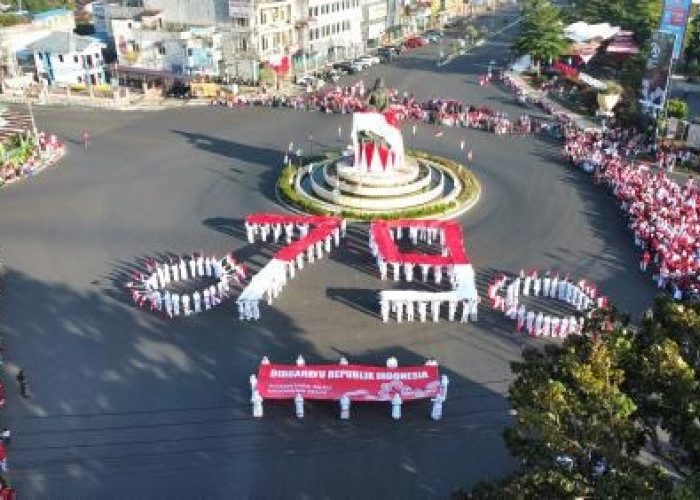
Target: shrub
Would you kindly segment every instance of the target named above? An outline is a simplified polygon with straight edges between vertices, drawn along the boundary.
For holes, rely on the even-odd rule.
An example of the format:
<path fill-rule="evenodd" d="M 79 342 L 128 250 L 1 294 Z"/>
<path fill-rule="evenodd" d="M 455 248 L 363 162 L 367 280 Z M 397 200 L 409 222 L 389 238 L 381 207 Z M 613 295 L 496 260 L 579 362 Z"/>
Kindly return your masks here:
<path fill-rule="evenodd" d="M 688 114 L 688 106 L 687 102 L 681 99 L 674 98 L 669 100 L 667 104 L 667 115 L 670 117 L 674 117 L 679 119 L 683 119 L 687 118 Z"/>

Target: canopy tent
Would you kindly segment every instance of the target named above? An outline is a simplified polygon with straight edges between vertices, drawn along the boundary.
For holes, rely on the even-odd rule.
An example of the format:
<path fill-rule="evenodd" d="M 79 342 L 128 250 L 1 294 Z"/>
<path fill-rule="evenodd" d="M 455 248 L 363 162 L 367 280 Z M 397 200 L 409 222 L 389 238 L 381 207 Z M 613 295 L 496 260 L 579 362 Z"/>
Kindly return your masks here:
<path fill-rule="evenodd" d="M 574 42 L 587 42 L 595 39 L 608 40 L 618 33 L 621 28 L 612 26 L 608 23 L 590 24 L 580 21 L 567 26 L 564 30 L 565 37 Z"/>

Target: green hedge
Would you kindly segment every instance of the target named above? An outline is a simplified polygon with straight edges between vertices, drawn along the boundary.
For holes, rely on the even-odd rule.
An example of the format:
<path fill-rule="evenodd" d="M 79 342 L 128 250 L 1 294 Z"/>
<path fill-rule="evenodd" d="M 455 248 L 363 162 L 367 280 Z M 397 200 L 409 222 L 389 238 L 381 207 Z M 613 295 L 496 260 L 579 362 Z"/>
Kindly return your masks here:
<path fill-rule="evenodd" d="M 452 160 L 418 151 L 408 151 L 408 155 L 436 163 L 449 170 L 463 183 L 463 189 L 455 201 L 429 204 L 425 206 L 387 212 L 367 212 L 350 209 L 341 210 L 340 215 L 346 218 L 368 221 L 377 219 L 388 220 L 425 217 L 444 214 L 456 208 L 470 199 L 478 188 L 478 184 L 473 174 L 456 162 Z M 277 186 L 285 201 L 306 212 L 316 215 L 330 215 L 338 213 L 323 208 L 316 203 L 302 196 L 296 192 L 293 180 L 294 176 L 299 170 L 299 166 L 289 165 L 284 167 L 278 179 Z M 306 158 L 301 162 L 303 166 L 327 159 L 332 153 L 322 157 Z"/>

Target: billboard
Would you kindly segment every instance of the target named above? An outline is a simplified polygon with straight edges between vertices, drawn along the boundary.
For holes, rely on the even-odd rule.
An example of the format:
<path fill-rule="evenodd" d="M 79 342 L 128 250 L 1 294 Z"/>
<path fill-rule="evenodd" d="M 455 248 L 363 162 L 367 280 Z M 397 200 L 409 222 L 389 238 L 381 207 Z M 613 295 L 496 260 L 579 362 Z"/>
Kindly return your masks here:
<path fill-rule="evenodd" d="M 691 6 L 691 0 L 665 0 L 661 20 L 660 30 L 676 35 L 673 53 L 673 56 L 676 60 L 680 55 L 682 49 L 686 27 Z"/>
<path fill-rule="evenodd" d="M 672 61 L 675 36 L 675 34 L 661 31 L 657 31 L 652 34 L 650 49 L 642 82 L 640 103 L 645 107 L 655 110 L 663 108 L 666 100 L 667 88 Z"/>

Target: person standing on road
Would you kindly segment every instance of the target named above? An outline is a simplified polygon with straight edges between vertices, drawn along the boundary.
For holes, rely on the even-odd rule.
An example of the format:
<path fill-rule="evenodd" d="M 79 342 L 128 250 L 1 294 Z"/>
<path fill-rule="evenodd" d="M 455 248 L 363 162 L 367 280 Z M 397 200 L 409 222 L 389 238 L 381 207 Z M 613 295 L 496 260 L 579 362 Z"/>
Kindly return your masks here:
<path fill-rule="evenodd" d="M 91 140 L 90 135 L 88 131 L 84 131 L 82 135 L 82 137 L 84 145 L 84 148 L 87 152 Z"/>
<path fill-rule="evenodd" d="M 27 383 L 26 376 L 24 372 L 24 370 L 20 370 L 16 378 L 19 384 L 21 396 L 25 398 L 29 397 L 27 389 Z"/>

